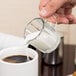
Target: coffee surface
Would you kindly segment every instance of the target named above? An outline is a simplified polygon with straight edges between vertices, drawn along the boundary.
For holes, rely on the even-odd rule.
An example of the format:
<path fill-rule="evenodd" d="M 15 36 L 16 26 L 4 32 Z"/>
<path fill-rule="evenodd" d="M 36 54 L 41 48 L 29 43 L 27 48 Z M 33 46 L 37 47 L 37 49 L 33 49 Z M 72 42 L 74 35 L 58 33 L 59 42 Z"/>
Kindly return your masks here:
<path fill-rule="evenodd" d="M 4 58 L 3 61 L 11 63 L 21 63 L 29 61 L 33 59 L 34 58 L 28 57 L 28 59 L 26 55 L 12 55 L 14 56 L 9 56 Z"/>

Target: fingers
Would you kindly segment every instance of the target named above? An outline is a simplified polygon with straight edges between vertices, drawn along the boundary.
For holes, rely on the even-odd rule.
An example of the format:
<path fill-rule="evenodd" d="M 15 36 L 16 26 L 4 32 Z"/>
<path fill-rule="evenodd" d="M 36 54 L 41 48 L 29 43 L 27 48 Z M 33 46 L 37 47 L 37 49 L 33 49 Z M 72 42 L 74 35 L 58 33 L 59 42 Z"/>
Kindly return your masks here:
<path fill-rule="evenodd" d="M 40 16 L 44 17 L 48 17 L 54 13 L 56 12 L 56 10 L 60 8 L 65 2 L 65 0 L 58 0 L 60 1 L 56 0 L 50 0 L 46 5 L 46 6 L 42 8 L 39 14 L 40 14 Z"/>
<path fill-rule="evenodd" d="M 56 15 L 50 16 L 50 17 L 46 18 L 48 22 L 48 21 L 53 23 L 58 23 L 58 24 L 76 24 L 76 18 L 74 16 L 70 14 L 70 15 L 68 15 L 66 16 L 66 15 L 59 15 L 59 14 L 55 14 Z M 54 16 L 56 16 L 54 17 Z M 55 17 L 57 17 L 55 18 Z"/>
<path fill-rule="evenodd" d="M 70 4 L 66 4 L 68 5 L 65 5 L 65 8 L 64 13 L 66 17 L 69 21 L 69 23 L 74 24 L 76 24 L 76 19 L 74 15 L 72 15 L 72 9 L 74 6 Z"/>
<path fill-rule="evenodd" d="M 74 24 L 76 24 L 76 18 L 71 22 Z"/>
<path fill-rule="evenodd" d="M 75 6 L 73 4 L 65 3 L 67 1 L 63 0 L 58 0 L 60 1 L 56 0 L 41 0 L 40 5 L 40 12 L 39 13 L 41 17 L 46 19 L 51 22 L 56 23 L 56 22 L 59 23 L 66 23 L 64 24 L 71 23 L 76 23 L 76 19 L 72 14 L 71 16 L 72 11 L 72 8 Z M 56 15 L 56 18 L 53 17 L 53 15 Z"/>
<path fill-rule="evenodd" d="M 56 14 L 56 16 L 54 15 L 54 16 L 50 16 L 49 18 L 47 18 L 48 21 L 53 23 L 58 23 L 58 24 L 61 24 L 61 23 L 68 24 L 69 23 L 69 20 L 64 15 L 63 16 L 61 15 Z M 57 17 L 55 18 L 55 17 Z M 55 16 L 55 17 L 54 16 Z"/>
<path fill-rule="evenodd" d="M 76 20 L 75 16 L 70 14 L 71 15 L 66 15 L 67 19 L 68 19 L 70 24 L 76 24 Z"/>
<path fill-rule="evenodd" d="M 65 23 L 63 24 L 68 24 L 69 22 L 69 20 L 64 16 L 60 16 L 57 18 L 57 22 L 60 24 Z"/>
<path fill-rule="evenodd" d="M 58 9 L 56 13 L 52 16 L 51 15 L 48 19 L 48 21 L 55 23 L 56 23 L 56 22 L 60 24 L 60 23 L 64 23 L 65 24 L 69 23 L 69 21 L 66 17 L 64 13 L 64 8 L 59 8 L 61 9 Z M 55 17 L 54 18 L 54 16 L 55 16 Z"/>
<path fill-rule="evenodd" d="M 74 20 L 74 16 L 70 14 L 65 16 L 67 17 L 67 18 L 70 22 Z"/>

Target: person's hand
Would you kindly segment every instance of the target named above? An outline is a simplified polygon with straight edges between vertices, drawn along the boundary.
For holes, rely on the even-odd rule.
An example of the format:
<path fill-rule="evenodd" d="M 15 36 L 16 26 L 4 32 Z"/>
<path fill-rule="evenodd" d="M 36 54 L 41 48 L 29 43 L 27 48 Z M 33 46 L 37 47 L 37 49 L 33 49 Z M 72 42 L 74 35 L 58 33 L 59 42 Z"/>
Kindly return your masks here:
<path fill-rule="evenodd" d="M 73 3 L 72 1 L 68 0 L 42 0 L 40 1 L 39 10 L 40 10 L 39 15 L 43 18 L 44 18 L 49 21 L 55 23 L 55 22 L 60 23 L 76 23 L 76 19 L 75 18 L 73 14 L 72 16 L 72 9 L 75 5 L 75 4 L 76 0 L 74 0 L 75 2 Z"/>

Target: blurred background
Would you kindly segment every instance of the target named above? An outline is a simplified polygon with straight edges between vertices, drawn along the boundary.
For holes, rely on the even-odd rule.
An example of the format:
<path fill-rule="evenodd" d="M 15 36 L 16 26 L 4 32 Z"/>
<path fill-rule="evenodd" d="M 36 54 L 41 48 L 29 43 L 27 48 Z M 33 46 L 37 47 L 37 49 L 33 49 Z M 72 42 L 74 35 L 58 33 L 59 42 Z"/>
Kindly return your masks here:
<path fill-rule="evenodd" d="M 25 26 L 27 23 L 28 22 L 35 17 L 38 17 L 38 10 L 39 0 L 0 0 L 0 32 L 9 33 L 10 34 L 19 36 L 23 36 L 23 34 Z"/>

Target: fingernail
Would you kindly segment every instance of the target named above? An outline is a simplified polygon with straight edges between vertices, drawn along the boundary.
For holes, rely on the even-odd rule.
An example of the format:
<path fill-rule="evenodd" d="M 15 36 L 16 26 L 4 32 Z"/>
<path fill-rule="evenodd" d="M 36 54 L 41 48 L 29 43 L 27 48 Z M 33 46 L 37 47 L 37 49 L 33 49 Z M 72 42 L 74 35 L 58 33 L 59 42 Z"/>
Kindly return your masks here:
<path fill-rule="evenodd" d="M 44 17 L 47 15 L 47 11 L 44 9 L 40 11 L 40 15 Z"/>

